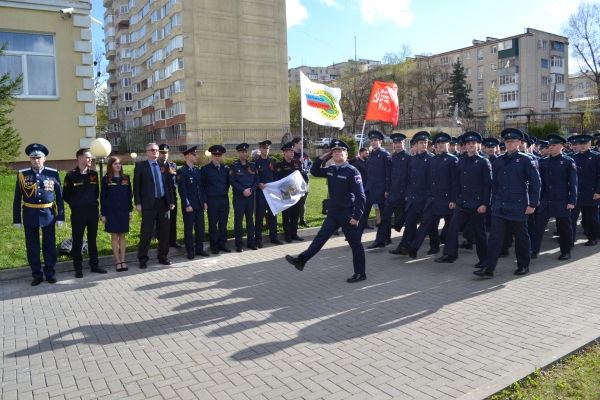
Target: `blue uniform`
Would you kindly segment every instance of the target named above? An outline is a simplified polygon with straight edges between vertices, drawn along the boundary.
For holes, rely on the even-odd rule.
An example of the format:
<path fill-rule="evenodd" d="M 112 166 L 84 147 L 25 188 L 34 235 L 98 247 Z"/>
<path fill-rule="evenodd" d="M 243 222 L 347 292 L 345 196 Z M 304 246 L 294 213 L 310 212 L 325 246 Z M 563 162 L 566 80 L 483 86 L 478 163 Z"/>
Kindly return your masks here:
<path fill-rule="evenodd" d="M 170 181 L 173 182 L 172 188 L 172 192 L 174 196 L 174 203 L 175 207 L 170 211 L 170 219 L 169 242 L 172 247 L 177 241 L 177 229 L 176 225 L 177 219 L 177 179 L 176 181 L 177 173 L 177 165 L 172 162 L 166 162 L 167 167 L 169 168 L 169 172 L 171 179 Z"/>
<path fill-rule="evenodd" d="M 326 168 L 321 168 L 323 161 L 318 157 L 310 171 L 313 176 L 327 177 L 328 188 L 331 204 L 323 225 L 307 250 L 302 253 L 306 262 L 320 250 L 334 232 L 341 228 L 352 250 L 354 270 L 354 274 L 365 274 L 365 250 L 359 238 L 358 225 L 350 225 L 351 218 L 359 222 L 364 212 L 365 196 L 362 184 L 362 179 L 358 170 L 347 162 L 338 167 L 333 164 Z"/>
<path fill-rule="evenodd" d="M 556 224 L 560 237 L 559 241 L 561 254 L 570 254 L 572 238 L 571 223 L 571 210 L 567 209 L 568 204 L 575 205 L 577 201 L 577 166 L 571 157 L 560 155 L 542 158 L 539 162 L 539 169 L 541 180 L 541 188 L 540 203 L 535 212 L 536 220 L 536 229 L 531 239 L 533 253 L 539 253 L 544 232 L 551 217 L 556 218 Z"/>
<path fill-rule="evenodd" d="M 277 235 L 277 216 L 272 213 L 262 190 L 258 188 L 256 195 L 256 212 L 255 235 L 255 239 L 258 244 L 262 243 L 262 231 L 265 214 L 268 210 L 268 219 L 269 237 L 272 242 L 278 240 Z M 274 182 L 278 180 L 276 168 L 276 161 L 272 158 L 268 157 L 265 159 L 260 156 L 253 160 L 256 166 L 260 183 L 264 184 Z"/>
<path fill-rule="evenodd" d="M 207 202 L 204 186 L 202 182 L 200 169 L 193 165 L 190 166 L 186 164 L 177 170 L 176 181 L 177 179 L 177 186 L 181 200 L 181 205 L 184 227 L 184 236 L 186 251 L 188 255 L 203 251 L 203 244 L 205 233 L 204 206 Z M 193 208 L 191 212 L 185 209 L 189 207 Z"/>
<path fill-rule="evenodd" d="M 389 193 L 391 171 L 392 167 L 391 163 L 392 157 L 384 148 L 379 148 L 370 152 L 367 161 L 368 182 L 364 188 L 366 199 L 365 211 L 359 225 L 359 237 L 362 237 L 363 232 L 367 223 L 373 205 L 377 204 L 381 214 L 385 209 L 385 193 Z"/>
<path fill-rule="evenodd" d="M 594 194 L 600 193 L 600 155 L 589 150 L 584 153 L 575 153 L 572 157 L 577 167 L 578 183 L 577 204 L 574 210 L 572 210 L 571 221 L 572 225 L 573 241 L 575 241 L 576 235 L 576 225 L 580 212 L 582 215 L 582 224 L 584 227 L 586 236 L 588 240 L 593 241 L 597 239 L 598 233 L 598 207 L 600 203 L 600 199 L 594 200 Z"/>
<path fill-rule="evenodd" d="M 209 225 L 209 230 L 210 246 L 213 251 L 225 246 L 227 241 L 227 225 L 229 210 L 229 199 L 228 195 L 230 183 L 229 178 L 229 169 L 226 165 L 220 164 L 217 166 L 212 162 L 201 167 L 201 178 L 206 196 L 208 209 L 207 210 Z"/>
<path fill-rule="evenodd" d="M 22 224 L 24 228 L 28 261 L 31 268 L 33 279 L 42 280 L 44 275 L 49 279 L 55 275 L 54 269 L 57 258 L 55 239 L 55 222 L 64 220 L 64 205 L 59 175 L 56 169 L 44 167 L 38 172 L 30 168 L 23 169 L 18 172 L 13 207 L 13 224 Z M 41 248 L 44 259 L 44 267 L 43 274 L 40 257 L 40 244 L 39 231 L 41 227 L 43 236 Z"/>
<path fill-rule="evenodd" d="M 297 233 L 298 229 L 298 220 L 300 207 L 300 203 L 297 203 L 283 211 L 282 212 L 282 223 L 286 241 L 290 242 L 293 238 L 298 237 Z M 303 164 L 295 158 L 288 162 L 284 159 L 276 164 L 276 169 L 277 175 L 281 180 L 296 171 L 300 171 L 305 181 L 308 182 L 308 176 L 303 167 Z"/>
<path fill-rule="evenodd" d="M 234 219 L 234 228 L 235 244 L 236 248 L 243 248 L 243 218 L 246 217 L 247 243 L 248 246 L 253 246 L 255 242 L 254 221 L 253 215 L 254 211 L 254 194 L 258 188 L 259 182 L 259 178 L 256 166 L 253 162 L 246 161 L 243 165 L 240 159 L 232 164 L 229 171 L 230 177 L 230 183 L 232 187 L 233 195 Z M 246 188 L 251 190 L 250 196 L 246 197 L 243 193 Z"/>
<path fill-rule="evenodd" d="M 100 205 L 101 215 L 106 218 L 105 231 L 111 233 L 125 233 L 129 232 L 129 216 L 133 209 L 132 201 L 133 195 L 131 181 L 128 176 L 124 175 L 125 176 L 113 177 L 109 182 L 106 176 L 102 177 L 100 197 Z"/>

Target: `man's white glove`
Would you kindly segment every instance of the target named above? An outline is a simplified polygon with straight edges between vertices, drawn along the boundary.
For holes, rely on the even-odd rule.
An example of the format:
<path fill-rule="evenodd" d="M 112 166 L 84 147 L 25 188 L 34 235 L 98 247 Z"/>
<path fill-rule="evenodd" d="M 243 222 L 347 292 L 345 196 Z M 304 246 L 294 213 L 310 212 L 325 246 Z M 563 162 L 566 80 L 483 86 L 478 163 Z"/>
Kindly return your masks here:
<path fill-rule="evenodd" d="M 19 224 L 14 224 L 14 227 L 17 228 L 22 228 L 22 226 L 19 222 Z"/>
<path fill-rule="evenodd" d="M 56 224 L 58 227 L 61 227 L 63 223 L 63 221 L 57 221 Z"/>

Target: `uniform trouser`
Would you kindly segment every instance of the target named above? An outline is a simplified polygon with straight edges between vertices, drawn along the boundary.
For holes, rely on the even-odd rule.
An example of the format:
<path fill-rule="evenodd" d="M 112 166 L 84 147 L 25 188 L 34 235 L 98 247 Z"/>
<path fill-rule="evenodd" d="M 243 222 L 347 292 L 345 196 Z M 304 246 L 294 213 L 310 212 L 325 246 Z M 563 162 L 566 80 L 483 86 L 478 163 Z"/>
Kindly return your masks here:
<path fill-rule="evenodd" d="M 458 255 L 459 227 L 466 221 L 468 221 L 472 227 L 473 233 L 475 240 L 476 249 L 479 260 L 481 261 L 485 258 L 488 251 L 488 243 L 486 235 L 485 222 L 485 213 L 478 213 L 476 209 L 468 208 L 457 206 L 452 217 L 449 227 L 443 254 L 446 255 L 455 257 Z"/>
<path fill-rule="evenodd" d="M 229 200 L 228 196 L 211 196 L 207 198 L 207 210 L 209 226 L 209 233 L 210 247 L 213 249 L 226 246 L 227 238 L 227 225 L 229 210 Z"/>
<path fill-rule="evenodd" d="M 301 254 L 306 262 L 316 255 L 331 236 L 336 231 L 341 227 L 346 239 L 352 250 L 354 271 L 355 274 L 364 274 L 366 263 L 364 248 L 359 238 L 358 230 L 358 226 L 350 224 L 351 215 L 352 211 L 340 212 L 332 212 L 331 209 L 317 235 L 310 245 L 308 249 Z"/>
<path fill-rule="evenodd" d="M 590 240 L 596 240 L 598 233 L 598 216 L 599 210 L 598 206 L 577 206 L 571 211 L 571 216 L 572 232 L 573 242 L 575 242 L 576 236 L 576 230 L 577 222 L 580 212 L 582 216 L 582 226 L 584 226 L 587 239 Z"/>
<path fill-rule="evenodd" d="M 473 222 L 469 219 L 465 219 L 466 223 L 464 223 L 463 227 L 463 238 L 469 242 L 470 243 L 474 243 L 476 239 L 475 236 L 475 229 L 473 225 Z"/>
<path fill-rule="evenodd" d="M 73 257 L 73 264 L 76 272 L 82 272 L 83 257 L 82 255 L 83 239 L 84 233 L 87 227 L 87 239 L 89 259 L 89 264 L 92 269 L 99 267 L 97 244 L 97 238 L 99 215 L 97 208 L 87 211 L 78 209 L 72 210 L 71 215 L 72 239 L 72 247 L 71 254 Z"/>
<path fill-rule="evenodd" d="M 502 250 L 505 234 L 507 229 L 512 229 L 515 237 L 515 251 L 518 268 L 525 268 L 529 267 L 531 252 L 530 239 L 527 227 L 527 221 L 519 221 L 507 220 L 501 217 L 492 216 L 492 224 L 488 244 L 488 250 L 486 255 L 482 262 L 482 266 L 490 269 L 495 270 L 501 250 Z"/>
<path fill-rule="evenodd" d="M 44 260 L 43 274 L 40 257 L 40 238 L 39 227 L 31 227 L 25 226 L 24 229 L 28 262 L 32 271 L 32 275 L 33 279 L 42 280 L 46 275 L 46 279 L 55 275 L 55 266 L 57 259 L 57 255 L 55 239 L 55 226 L 53 222 L 49 225 L 41 228 L 42 232 L 42 245 L 41 249 Z"/>
<path fill-rule="evenodd" d="M 559 243 L 561 254 L 570 254 L 572 239 L 571 224 L 570 217 L 556 217 L 556 226 L 559 233 Z M 535 253 L 540 253 L 541 244 L 546 227 L 550 218 L 550 211 L 548 206 L 541 212 L 536 214 L 536 228 L 531 240 L 531 251 Z"/>
<path fill-rule="evenodd" d="M 182 213 L 184 228 L 184 235 L 186 251 L 188 254 L 196 252 L 203 251 L 203 244 L 205 232 L 205 225 L 203 204 L 202 203 L 199 209 L 194 209 L 190 212 L 186 211 L 185 208 L 182 208 Z"/>
<path fill-rule="evenodd" d="M 173 245 L 177 240 L 177 226 L 176 228 L 177 222 L 177 197 L 175 200 L 175 208 L 172 210 L 170 210 L 170 222 L 169 237 L 169 241 L 170 245 Z"/>
<path fill-rule="evenodd" d="M 397 247 L 398 249 L 402 247 L 407 248 L 414 239 L 416 235 L 417 231 L 417 225 L 418 221 L 422 218 L 422 212 L 416 212 L 414 205 L 411 205 L 406 212 L 406 218 L 404 231 L 403 236 L 401 241 Z"/>
<path fill-rule="evenodd" d="M 423 213 L 421 224 L 418 228 L 414 238 L 411 242 L 410 246 L 417 250 L 420 248 L 426 236 L 430 235 L 430 248 L 439 248 L 440 244 L 438 230 L 440 220 L 444 217 L 445 225 L 446 227 L 450 222 L 452 215 L 434 215 L 432 206 L 429 206 Z"/>
<path fill-rule="evenodd" d="M 137 256 L 140 262 L 145 262 L 149 259 L 148 252 L 152 236 L 153 225 L 156 224 L 156 231 L 158 242 L 158 251 L 157 258 L 162 261 L 166 259 L 169 251 L 169 232 L 170 228 L 169 221 L 170 217 L 169 206 L 165 195 L 164 197 L 155 199 L 153 207 L 142 209 L 142 220 L 140 232 L 140 239 Z"/>
<path fill-rule="evenodd" d="M 262 243 L 262 233 L 265 213 L 268 211 L 268 218 L 269 238 L 272 242 L 277 240 L 277 216 L 273 214 L 270 208 L 266 199 L 263 191 L 259 189 L 256 193 L 256 211 L 255 234 L 255 239 L 257 243 Z"/>
<path fill-rule="evenodd" d="M 401 207 L 395 208 L 396 213 L 396 217 L 394 223 L 395 227 L 399 230 L 400 230 L 404 227 L 406 220 L 406 213 L 405 209 L 406 207 L 406 203 L 407 202 L 403 201 L 400 206 Z M 390 234 L 391 236 L 391 231 Z"/>
<path fill-rule="evenodd" d="M 362 235 L 366 226 L 368 222 L 369 216 L 374 203 L 366 202 L 364 212 L 358 225 L 359 233 L 359 239 L 362 240 Z M 386 208 L 385 203 L 377 203 L 380 211 L 380 217 L 384 213 Z M 389 234 L 386 237 L 386 241 L 391 234 L 391 227 L 388 227 Z M 391 218 L 391 213 L 390 216 L 388 219 Z M 380 227 L 377 231 L 379 232 Z M 383 217 L 382 220 L 383 222 Z"/>
<path fill-rule="evenodd" d="M 295 205 L 283 211 L 282 212 L 282 223 L 286 241 L 287 240 L 290 240 L 292 236 L 297 236 L 298 226 L 299 205 L 297 202 Z"/>
<path fill-rule="evenodd" d="M 381 221 L 378 226 L 376 236 L 375 243 L 379 243 L 384 244 L 391 236 L 392 215 L 397 209 L 388 204 L 386 204 L 382 212 L 380 210 L 380 217 Z M 369 213 L 370 213 L 370 208 L 368 209 Z M 362 223 L 362 217 L 361 220 Z"/>
<path fill-rule="evenodd" d="M 299 208 L 299 221 L 306 222 L 306 204 L 308 193 L 307 193 L 302 196 L 298 202 Z"/>
<path fill-rule="evenodd" d="M 247 241 L 247 245 L 254 245 L 255 241 L 255 228 L 253 211 L 254 213 L 254 195 L 246 197 L 240 194 L 234 194 L 233 197 L 234 219 L 234 228 L 235 246 L 239 248 L 243 247 L 243 224 L 244 216 L 246 221 Z"/>

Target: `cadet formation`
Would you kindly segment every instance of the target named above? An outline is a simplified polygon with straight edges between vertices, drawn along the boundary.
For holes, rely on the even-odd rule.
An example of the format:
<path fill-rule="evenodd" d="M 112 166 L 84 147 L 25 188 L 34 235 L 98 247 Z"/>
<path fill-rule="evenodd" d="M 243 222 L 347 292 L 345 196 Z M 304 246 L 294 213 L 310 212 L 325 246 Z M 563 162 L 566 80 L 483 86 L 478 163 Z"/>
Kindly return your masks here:
<path fill-rule="evenodd" d="M 180 167 L 169 161 L 169 145 L 152 143 L 146 146 L 147 160 L 135 164 L 133 179 L 121 173 L 121 161 L 117 156 L 109 158 L 107 174 L 102 178 L 91 167 L 92 156 L 87 148 L 76 152 L 77 166 L 67 173 L 62 185 L 57 170 L 44 166 L 49 149 L 38 142 L 27 146 L 25 153 L 30 157 L 31 167 L 18 171 L 13 208 L 14 227 L 24 229 L 27 255 L 33 278 L 32 285 L 57 282 L 54 269 L 57 259 L 55 227 L 60 227 L 65 220 L 64 201 L 70 206 L 71 214 L 73 267 L 77 278 L 83 277 L 84 232 L 87 238 L 88 263 L 92 273 L 107 273 L 99 264 L 96 242 L 100 220 L 110 234 L 117 271 L 128 271 L 125 261 L 125 237 L 134 208 L 141 216 L 140 242 L 137 255 L 140 269 L 148 268 L 151 237 L 158 238 L 158 263 L 170 266 L 169 247 L 181 248 L 176 236 L 177 209 L 183 220 L 185 248 L 188 259 L 233 251 L 227 246 L 227 224 L 230 212 L 229 190 L 232 194 L 235 252 L 263 249 L 263 231 L 272 245 L 284 245 L 277 233 L 277 216 L 272 213 L 264 193 L 265 185 L 287 177 L 297 171 L 308 186 L 310 176 L 326 178 L 328 187 L 327 216 L 317 235 L 305 251 L 296 256 L 287 255 L 285 260 L 301 271 L 340 227 L 352 252 L 354 274 L 346 282 L 353 283 L 366 280 L 367 257 L 362 239 L 372 209 L 377 209 L 378 225 L 375 241 L 366 246 L 367 251 L 392 245 L 391 230 L 403 233 L 396 247 L 389 251 L 391 263 L 404 256 L 416 259 L 426 238 L 430 240 L 427 253 L 438 264 L 459 262 L 459 249 L 475 250 L 478 258 L 473 274 L 482 278 L 492 278 L 499 259 L 510 256 L 512 244 L 518 268 L 513 273 L 518 276 L 528 274 L 532 258 L 536 260 L 550 218 L 555 219 L 559 248 L 558 262 L 569 260 L 577 237 L 577 224 L 580 218 L 587 246 L 596 246 L 599 226 L 600 182 L 600 155 L 591 142 L 600 143 L 600 135 L 574 135 L 568 138 L 552 133 L 542 140 L 531 138 L 519 129 L 506 128 L 499 135 L 502 140 L 471 131 L 454 138 L 444 132 L 417 132 L 410 140 L 402 133 L 392 133 L 393 148 L 391 153 L 383 148 L 384 135 L 377 130 L 368 133 L 371 150 L 361 148 L 356 158 L 348 159 L 349 146 L 341 140 L 333 141 L 330 149 L 312 162 L 302 148 L 302 141 L 298 137 L 282 146 L 283 157 L 279 162 L 269 156 L 271 140 L 260 141 L 254 158 L 249 157 L 250 144 L 242 143 L 236 147 L 238 158 L 229 167 L 221 162 L 226 147 L 216 145 L 209 148 L 210 160 L 206 165 L 198 166 L 197 146 L 182 152 L 185 163 Z M 305 240 L 298 235 L 298 225 L 308 226 L 305 214 L 308 188 L 301 200 L 282 212 L 283 240 L 288 243 Z M 204 248 L 205 232 L 209 239 L 209 248 Z"/>

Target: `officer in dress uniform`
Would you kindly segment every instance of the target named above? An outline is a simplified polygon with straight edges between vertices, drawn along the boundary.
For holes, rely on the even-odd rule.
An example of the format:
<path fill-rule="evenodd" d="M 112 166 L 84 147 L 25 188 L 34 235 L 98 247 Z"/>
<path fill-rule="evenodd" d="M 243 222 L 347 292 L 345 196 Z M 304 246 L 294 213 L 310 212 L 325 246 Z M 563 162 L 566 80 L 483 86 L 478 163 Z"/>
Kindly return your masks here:
<path fill-rule="evenodd" d="M 499 155 L 504 155 L 506 152 L 506 147 L 505 143 L 501 142 L 499 146 Z"/>
<path fill-rule="evenodd" d="M 380 146 L 384 138 L 382 133 L 378 131 L 370 131 L 368 135 L 372 149 L 367 159 L 368 167 L 367 169 L 369 178 L 366 186 L 364 189 L 367 201 L 365 207 L 365 211 L 359 225 L 359 237 L 361 238 L 369 217 L 373 205 L 377 204 L 382 215 L 385 209 L 385 201 L 388 194 L 390 185 L 391 163 L 391 154 Z M 386 238 L 386 244 L 390 244 L 392 241 Z"/>
<path fill-rule="evenodd" d="M 459 154 L 457 150 L 458 142 L 458 138 L 456 137 L 451 137 L 448 153 L 454 155 L 454 156 L 458 156 Z"/>
<path fill-rule="evenodd" d="M 562 154 L 562 149 L 566 140 L 560 135 L 551 133 L 546 137 L 550 150 L 550 155 L 541 159 L 539 163 L 539 168 L 541 180 L 541 189 L 540 202 L 536 210 L 536 230 L 531 239 L 532 249 L 532 258 L 536 258 L 540 250 L 542 239 L 550 217 L 556 218 L 556 225 L 560 237 L 559 241 L 561 253 L 558 260 L 567 260 L 571 258 L 572 232 L 570 217 L 571 213 L 577 202 L 577 168 L 573 159 Z"/>
<path fill-rule="evenodd" d="M 227 238 L 227 225 L 229 210 L 229 199 L 228 195 L 230 183 L 229 178 L 229 168 L 225 165 L 221 163 L 222 155 L 227 151 L 222 145 L 214 145 L 209 148 L 212 161 L 202 167 L 200 171 L 203 185 L 207 200 L 207 210 L 209 225 L 209 234 L 211 250 L 213 254 L 217 254 L 221 251 L 228 253 L 232 251 L 226 246 Z"/>
<path fill-rule="evenodd" d="M 200 169 L 195 165 L 197 161 L 197 146 L 193 146 L 182 153 L 184 156 L 186 164 L 177 170 L 176 180 L 180 197 L 184 228 L 184 237 L 186 250 L 188 259 L 192 260 L 197 255 L 208 257 L 209 255 L 204 249 L 203 244 L 205 232 L 205 228 L 204 211 L 208 208 L 207 199 L 201 177 Z"/>
<path fill-rule="evenodd" d="M 449 226 L 443 256 L 434 261 L 444 263 L 453 263 L 458 257 L 458 231 L 465 221 L 469 221 L 475 240 L 479 261 L 477 265 L 485 258 L 487 251 L 487 239 L 485 231 L 485 215 L 491 200 L 492 166 L 488 159 L 477 153 L 477 143 L 481 143 L 482 137 L 478 132 L 470 131 L 462 135 L 467 149 L 467 156 L 462 158 L 458 162 L 457 174 L 459 183 L 456 196 L 457 200 L 456 207 Z"/>
<path fill-rule="evenodd" d="M 243 252 L 243 223 L 244 215 L 246 220 L 247 242 L 247 248 L 254 250 L 259 250 L 255 243 L 254 210 L 254 194 L 258 188 L 259 184 L 259 178 L 256 166 L 253 162 L 248 161 L 248 152 L 249 144 L 242 143 L 235 147 L 238 152 L 239 159 L 233 163 L 229 171 L 230 177 L 230 182 L 233 193 L 234 221 L 234 232 L 236 252 Z"/>
<path fill-rule="evenodd" d="M 482 145 L 484 149 L 485 155 L 488 160 L 493 168 L 494 165 L 497 158 L 498 148 L 501 142 L 496 138 L 490 137 L 482 139 Z M 491 204 L 487 207 L 485 219 L 486 231 L 489 232 L 491 228 Z"/>
<path fill-rule="evenodd" d="M 294 142 L 289 142 L 282 147 L 284 159 L 276 164 L 277 178 L 282 179 L 290 175 L 296 171 L 300 172 L 305 182 L 308 182 L 308 175 L 303 166 L 302 162 L 294 158 Z M 295 204 L 282 212 L 282 221 L 286 242 L 290 243 L 294 240 L 299 241 L 303 241 L 304 239 L 298 236 L 298 220 L 300 207 L 300 203 Z"/>
<path fill-rule="evenodd" d="M 520 130 L 513 128 L 506 128 L 501 133 L 507 148 L 507 153 L 496 160 L 493 171 L 492 197 L 494 197 L 492 211 L 492 225 L 488 243 L 488 249 L 487 254 L 479 266 L 482 267 L 473 274 L 483 277 L 493 277 L 503 243 L 506 230 L 511 227 L 515 236 L 515 250 L 517 261 L 517 269 L 514 275 L 524 275 L 528 273 L 531 254 L 530 239 L 527 230 L 527 221 L 529 217 L 535 210 L 539 201 L 540 189 L 541 185 L 537 163 L 524 153 L 518 151 L 519 141 L 523 139 L 523 134 Z"/>
<path fill-rule="evenodd" d="M 303 145 L 301 137 L 295 137 L 291 140 L 294 144 L 294 158 L 300 161 L 303 165 L 304 171 L 309 171 L 312 166 L 312 162 L 310 158 L 307 153 L 303 151 Z M 299 225 L 309 228 L 310 226 L 306 220 L 306 203 L 309 192 L 309 184 L 310 178 L 307 172 L 305 176 L 307 185 L 307 188 L 305 193 L 300 199 L 298 203 L 299 205 Z"/>
<path fill-rule="evenodd" d="M 458 158 L 448 153 L 448 146 L 451 139 L 450 135 L 444 132 L 439 132 L 434 136 L 432 141 L 435 145 L 436 155 L 430 159 L 430 175 L 429 180 L 431 183 L 430 190 L 425 205 L 421 224 L 418 229 L 414 238 L 411 242 L 408 248 L 400 248 L 401 254 L 408 254 L 410 258 L 416 258 L 418 251 L 424 240 L 426 235 L 430 235 L 430 249 L 427 254 L 430 255 L 438 253 L 440 245 L 438 231 L 440 219 L 444 218 L 446 227 L 450 222 L 452 214 L 456 205 L 457 169 Z"/>
<path fill-rule="evenodd" d="M 44 167 L 44 163 L 49 152 L 43 144 L 33 143 L 26 147 L 25 153 L 29 156 L 32 167 L 23 169 L 18 171 L 13 208 L 13 223 L 16 228 L 24 227 L 27 254 L 28 262 L 32 271 L 33 280 L 31 286 L 37 286 L 43 281 L 44 275 L 49 283 L 56 283 L 55 268 L 57 257 L 55 238 L 55 224 L 60 227 L 64 221 L 64 206 L 59 174 L 56 169 Z M 41 227 L 42 233 L 42 242 L 41 249 L 44 259 L 44 268 L 42 273 L 40 254 L 40 242 L 39 231 Z"/>
<path fill-rule="evenodd" d="M 276 169 L 276 162 L 273 158 L 269 157 L 270 146 L 272 143 L 269 139 L 259 143 L 260 154 L 253 160 L 257 169 L 259 180 L 258 189 L 256 193 L 256 204 L 255 243 L 258 248 L 262 248 L 262 233 L 265 214 L 268 211 L 268 220 L 269 236 L 270 242 L 279 245 L 284 244 L 277 238 L 277 215 L 273 214 L 266 199 L 263 191 L 265 184 L 277 181 L 278 177 Z"/>
<path fill-rule="evenodd" d="M 173 162 L 168 162 L 169 150 L 169 145 L 165 143 L 159 145 L 159 151 L 158 160 L 163 163 L 168 167 L 169 171 L 169 176 L 171 177 L 172 187 L 172 192 L 175 197 L 174 201 L 175 207 L 170 212 L 170 219 L 169 242 L 170 246 L 179 249 L 182 247 L 177 241 L 177 193 L 177 182 L 176 178 L 177 174 L 177 165 Z"/>
<path fill-rule="evenodd" d="M 394 152 L 392 156 L 390 179 L 390 186 L 387 198 L 385 200 L 385 206 L 381 215 L 381 221 L 378 228 L 376 238 L 374 243 L 367 247 L 369 249 L 384 247 L 391 235 L 392 215 L 395 211 L 397 217 L 394 222 L 394 227 L 397 231 L 401 230 L 405 220 L 406 190 L 406 185 L 408 178 L 408 172 L 409 160 L 411 156 L 404 148 L 406 136 L 401 133 L 394 133 L 389 137 L 393 140 Z"/>
<path fill-rule="evenodd" d="M 591 151 L 590 148 L 593 137 L 590 135 L 575 135 L 569 139 L 576 142 L 580 151 L 572 156 L 577 167 L 578 183 L 577 204 L 571 214 L 573 234 L 573 242 L 575 242 L 576 234 L 576 225 L 580 212 L 582 217 L 582 225 L 588 240 L 584 246 L 593 246 L 597 244 L 598 226 L 598 209 L 600 202 L 600 155 Z"/>
<path fill-rule="evenodd" d="M 540 140 L 539 143 L 540 145 L 539 150 L 540 156 L 541 158 L 549 156 L 549 142 L 546 140 Z M 560 147 L 563 148 L 564 148 L 564 144 Z"/>
<path fill-rule="evenodd" d="M 348 243 L 352 250 L 354 270 L 354 275 L 346 280 L 350 283 L 366 280 L 365 269 L 366 265 L 364 248 L 359 238 L 358 225 L 364 210 L 365 198 L 361 176 L 358 170 L 347 162 L 348 145 L 340 140 L 334 140 L 331 151 L 324 154 L 315 161 L 310 171 L 313 176 L 326 177 L 331 201 L 331 205 L 323 225 L 307 250 L 302 253 L 297 257 L 286 255 L 286 260 L 302 272 L 305 265 L 323 246 L 332 235 L 336 231 L 341 227 Z M 333 164 L 325 168 L 320 167 L 333 155 Z"/>

